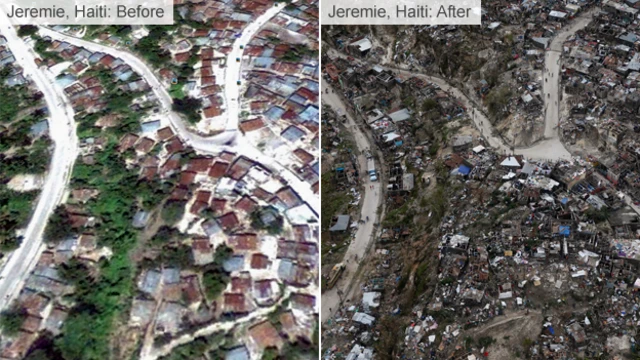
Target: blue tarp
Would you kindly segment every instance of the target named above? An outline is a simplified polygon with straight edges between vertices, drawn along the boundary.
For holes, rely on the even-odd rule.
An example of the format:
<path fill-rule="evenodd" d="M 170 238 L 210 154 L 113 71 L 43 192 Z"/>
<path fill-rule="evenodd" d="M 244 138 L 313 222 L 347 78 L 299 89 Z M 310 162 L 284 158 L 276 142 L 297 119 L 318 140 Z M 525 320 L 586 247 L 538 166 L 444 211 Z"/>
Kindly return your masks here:
<path fill-rule="evenodd" d="M 559 228 L 558 234 L 562 236 L 569 236 L 570 234 L 570 227 L 565 225 L 560 225 Z"/>
<path fill-rule="evenodd" d="M 469 174 L 471 170 L 468 166 L 464 165 L 462 165 L 458 168 L 458 172 L 463 175 L 465 175 L 465 176 Z"/>

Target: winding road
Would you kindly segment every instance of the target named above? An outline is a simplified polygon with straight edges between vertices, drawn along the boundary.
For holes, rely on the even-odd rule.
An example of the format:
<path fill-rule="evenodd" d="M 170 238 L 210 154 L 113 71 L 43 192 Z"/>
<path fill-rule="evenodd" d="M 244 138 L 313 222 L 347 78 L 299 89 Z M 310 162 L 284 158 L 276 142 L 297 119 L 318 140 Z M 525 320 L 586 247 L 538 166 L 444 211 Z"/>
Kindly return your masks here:
<path fill-rule="evenodd" d="M 340 98 L 333 92 L 325 93 L 325 89 L 331 89 L 326 82 L 322 82 L 322 101 L 335 109 L 342 109 L 347 117 L 346 126 L 352 129 L 351 133 L 354 137 L 360 154 L 358 158 L 360 173 L 365 180 L 363 196 L 363 202 L 360 215 L 361 220 L 369 217 L 369 221 L 359 225 L 355 235 L 344 256 L 343 261 L 345 268 L 338 283 L 331 289 L 324 292 L 321 299 L 321 321 L 323 322 L 330 318 L 338 309 L 342 298 L 348 299 L 352 281 L 358 269 L 359 263 L 365 256 L 373 237 L 375 229 L 373 224 L 377 222 L 377 213 L 381 198 L 381 181 L 371 182 L 366 174 L 366 159 L 364 154 L 367 149 L 373 149 L 368 139 L 362 132 Z M 359 219 L 351 219 L 356 222 Z"/>
<path fill-rule="evenodd" d="M 558 33 L 553 39 L 545 54 L 545 68 L 543 72 L 543 91 L 544 101 L 546 105 L 544 139 L 530 147 L 522 148 L 515 147 L 515 154 L 522 155 L 527 159 L 540 160 L 551 160 L 570 159 L 571 155 L 566 149 L 560 139 L 557 127 L 559 122 L 560 88 L 560 78 L 562 47 L 566 40 L 580 30 L 586 27 L 591 20 L 593 13 L 598 9 L 594 9 L 580 15 Z M 450 93 L 461 102 L 464 107 L 472 110 L 472 118 L 476 127 L 480 130 L 489 146 L 502 153 L 511 153 L 510 146 L 504 143 L 503 139 L 495 134 L 493 126 L 483 113 L 462 91 L 448 83 L 445 79 L 402 69 L 394 65 L 389 65 L 391 57 L 385 57 L 389 62 L 382 64 L 382 68 L 408 77 L 413 76 L 426 80 L 437 85 L 443 90 Z M 345 58 L 349 56 L 331 49 L 330 53 L 334 56 Z M 548 77 L 548 81 L 544 82 L 544 77 Z"/>
<path fill-rule="evenodd" d="M 546 105 L 545 120 L 545 138 L 529 148 L 516 148 L 515 153 L 534 160 L 551 160 L 570 159 L 571 155 L 566 149 L 560 139 L 557 128 L 559 120 L 561 55 L 564 42 L 575 33 L 588 25 L 595 9 L 581 15 L 554 37 L 545 55 L 545 68 L 543 72 L 543 77 L 549 77 L 548 81 L 544 82 L 544 92 Z M 428 81 L 435 84 L 458 99 L 465 108 L 472 109 L 472 118 L 476 127 L 481 131 L 489 146 L 503 153 L 511 153 L 510 149 L 499 136 L 495 135 L 492 124 L 486 117 L 464 93 L 441 78 L 413 72 L 382 64 L 382 68 L 407 77 L 414 76 Z M 325 292 L 322 296 L 322 323 L 330 318 L 336 310 L 341 301 L 337 288 L 341 293 L 348 294 L 351 288 L 351 281 L 358 267 L 357 261 L 346 262 L 347 266 L 338 285 L 333 289 Z M 350 259 L 353 255 L 357 255 L 359 259 L 363 259 L 369 243 L 373 237 L 373 227 L 371 222 L 359 227 L 354 241 L 350 245 L 345 255 L 345 259 Z M 379 201 L 380 183 L 373 183 L 376 190 L 371 190 L 365 185 L 363 217 L 372 213 L 369 218 L 375 218 Z M 348 114 L 344 105 L 337 95 L 323 93 L 327 86 L 323 81 L 322 94 L 322 101 L 336 108 L 341 108 Z M 370 146 L 367 140 L 360 134 L 357 125 L 354 129 L 354 134 L 358 148 L 362 151 Z M 329 49 L 330 55 L 347 58 L 345 54 Z M 348 126 L 355 126 L 353 119 L 347 114 Z"/>
<path fill-rule="evenodd" d="M 49 135 L 55 145 L 49 165 L 45 183 L 37 200 L 37 204 L 27 227 L 20 247 L 10 254 L 7 262 L 0 272 L 0 310 L 5 309 L 18 294 L 30 272 L 35 266 L 40 254 L 44 248 L 42 237 L 49 218 L 55 208 L 61 201 L 70 178 L 72 168 L 78 154 L 78 142 L 75 131 L 74 112 L 62 89 L 54 83 L 55 75 L 47 70 L 39 69 L 35 62 L 35 56 L 31 50 L 17 34 L 13 26 L 8 26 L 10 23 L 5 11 L 0 11 L 1 32 L 7 40 L 7 44 L 17 61 L 23 69 L 23 75 L 33 81 L 39 90 L 43 93 L 49 112 Z"/>
<path fill-rule="evenodd" d="M 242 58 L 244 50 L 241 46 L 246 45 L 260 29 L 265 24 L 284 8 L 276 3 L 276 6 L 271 7 L 243 30 L 241 37 L 235 40 L 233 44 L 233 49 L 227 57 L 227 66 L 225 70 L 225 102 L 227 106 L 225 113 L 227 117 L 226 130 L 219 134 L 212 136 L 203 136 L 189 130 L 184 121 L 178 114 L 172 111 L 172 99 L 164 85 L 159 81 L 150 67 L 136 55 L 128 51 L 99 44 L 72 36 L 60 33 L 47 28 L 40 28 L 40 34 L 55 40 L 64 41 L 79 47 L 83 47 L 93 52 L 101 52 L 121 59 L 145 79 L 162 105 L 163 115 L 167 117 L 174 132 L 189 145 L 197 151 L 207 154 L 215 154 L 226 150 L 249 158 L 258 162 L 267 167 L 287 181 L 288 185 L 306 202 L 315 213 L 319 215 L 319 196 L 313 192 L 311 185 L 302 180 L 290 170 L 273 158 L 265 155 L 250 142 L 238 129 L 240 106 L 240 91 L 243 86 L 237 84 L 242 72 L 242 62 L 237 62 L 236 58 Z"/>
<path fill-rule="evenodd" d="M 1 32 L 7 40 L 8 46 L 24 70 L 24 75 L 34 81 L 39 90 L 43 92 L 50 114 L 50 135 L 55 145 L 49 172 L 32 217 L 27 227 L 21 246 L 10 255 L 8 260 L 0 272 L 0 310 L 5 309 L 22 289 L 24 282 L 35 265 L 44 247 L 42 236 L 49 218 L 57 204 L 61 202 L 69 181 L 73 165 L 78 155 L 78 142 L 75 131 L 74 112 L 62 89 L 54 83 L 55 75 L 48 70 L 36 66 L 34 53 L 29 47 L 17 34 L 6 15 L 6 11 L 0 11 Z M 149 83 L 161 104 L 174 132 L 197 151 L 214 154 L 227 150 L 245 156 L 259 162 L 287 181 L 287 182 L 315 212 L 319 215 L 319 199 L 310 186 L 274 159 L 265 155 L 249 143 L 237 129 L 240 104 L 240 87 L 237 83 L 242 71 L 241 62 L 236 62 L 236 58 L 242 58 L 244 50 L 239 47 L 249 42 L 259 29 L 281 10 L 283 6 L 274 6 L 266 11 L 244 30 L 242 35 L 233 43 L 233 51 L 229 54 L 225 76 L 225 93 L 227 108 L 227 116 L 226 131 L 216 136 L 206 137 L 190 132 L 180 117 L 172 111 L 172 100 L 166 89 L 158 80 L 151 69 L 144 64 L 138 57 L 130 53 L 59 33 L 40 26 L 40 34 L 86 48 L 91 51 L 100 51 L 120 58 L 128 64 Z"/>

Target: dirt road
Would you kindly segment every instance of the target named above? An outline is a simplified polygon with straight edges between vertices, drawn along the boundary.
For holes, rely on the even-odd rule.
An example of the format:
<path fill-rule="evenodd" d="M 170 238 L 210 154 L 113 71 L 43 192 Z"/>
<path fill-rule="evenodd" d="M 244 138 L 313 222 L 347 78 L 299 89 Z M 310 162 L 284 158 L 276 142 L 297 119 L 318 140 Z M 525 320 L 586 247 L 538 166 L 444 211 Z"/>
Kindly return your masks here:
<path fill-rule="evenodd" d="M 366 174 L 366 159 L 364 155 L 360 155 L 358 159 L 362 176 L 365 180 L 363 196 L 363 203 L 361 213 L 361 220 L 369 216 L 369 221 L 359 226 L 354 239 L 347 249 L 343 260 L 346 267 L 336 286 L 322 294 L 321 322 L 327 321 L 337 309 L 342 299 L 349 295 L 353 278 L 358 268 L 359 261 L 363 258 L 368 247 L 373 238 L 375 229 L 373 224 L 377 221 L 377 211 L 381 197 L 381 182 L 370 182 Z M 359 150 L 363 154 L 366 149 L 372 149 L 367 137 L 358 127 L 339 97 L 334 93 L 324 93 L 328 86 L 326 82 L 322 82 L 322 101 L 335 109 L 341 108 L 347 115 L 346 126 L 350 128 Z M 357 262 L 354 257 L 359 258 Z M 339 289 L 342 295 L 338 294 Z"/>

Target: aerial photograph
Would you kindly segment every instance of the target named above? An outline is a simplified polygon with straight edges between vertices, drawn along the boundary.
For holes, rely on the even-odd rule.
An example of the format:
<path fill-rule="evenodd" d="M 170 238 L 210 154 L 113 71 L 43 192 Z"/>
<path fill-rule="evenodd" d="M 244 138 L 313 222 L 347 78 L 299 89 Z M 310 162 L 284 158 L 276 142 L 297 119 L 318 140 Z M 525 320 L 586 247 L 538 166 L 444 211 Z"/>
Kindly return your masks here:
<path fill-rule="evenodd" d="M 0 359 L 53 360 L 238 360 L 317 359 L 320 348 L 319 247 L 320 232 L 319 5 L 317 0 L 273 1 L 175 0 L 172 25 L 16 25 L 3 8 L 0 12 Z"/>
<path fill-rule="evenodd" d="M 321 25 L 321 316 L 321 357 L 328 360 L 413 359 L 499 360 L 530 359 L 640 359 L 640 141 L 640 4 L 637 0 L 567 1 L 486 1 L 482 3 L 482 25 Z"/>

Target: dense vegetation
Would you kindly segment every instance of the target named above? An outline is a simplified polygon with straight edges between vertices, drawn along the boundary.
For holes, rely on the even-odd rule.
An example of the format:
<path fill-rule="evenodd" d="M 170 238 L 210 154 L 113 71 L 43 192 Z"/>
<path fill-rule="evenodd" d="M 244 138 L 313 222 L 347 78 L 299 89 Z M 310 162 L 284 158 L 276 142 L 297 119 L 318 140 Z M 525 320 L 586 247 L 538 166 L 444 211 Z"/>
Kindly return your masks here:
<path fill-rule="evenodd" d="M 0 326 L 2 329 L 3 334 L 10 336 L 16 335 L 19 331 L 28 315 L 26 310 L 24 308 L 14 307 L 0 313 Z"/>
<path fill-rule="evenodd" d="M 47 167 L 50 154 L 49 148 L 50 144 L 50 140 L 45 137 L 36 140 L 30 148 L 19 148 L 10 156 L 0 154 L 0 181 L 4 182 L 16 175 L 25 173 L 32 174 L 41 174 L 45 172 Z"/>
<path fill-rule="evenodd" d="M 300 44 L 298 45 L 292 45 L 281 57 L 282 60 L 292 62 L 298 62 L 304 58 L 309 57 L 313 58 L 317 57 L 317 50 L 311 49 L 305 45 Z"/>
<path fill-rule="evenodd" d="M 114 328 L 114 320 L 127 306 L 125 300 L 130 299 L 134 288 L 134 266 L 129 257 L 129 252 L 137 245 L 137 232 L 132 226 L 132 219 L 138 206 L 145 202 L 163 197 L 163 187 L 154 188 L 152 184 L 138 181 L 137 170 L 127 168 L 124 158 L 117 151 L 119 138 L 124 128 L 112 128 L 100 133 L 93 127 L 96 117 L 90 115 L 82 118 L 77 118 L 79 127 L 93 132 L 95 136 L 106 136 L 106 142 L 102 151 L 96 152 L 94 165 L 77 162 L 73 170 L 71 187 L 76 188 L 90 188 L 99 190 L 99 195 L 86 203 L 86 209 L 97 221 L 95 232 L 101 245 L 108 246 L 113 252 L 113 256 L 108 260 L 102 260 L 97 265 L 95 271 L 86 271 L 81 264 L 71 262 L 62 269 L 63 275 L 76 285 L 76 292 L 72 295 L 76 305 L 71 311 L 63 327 L 61 336 L 55 339 L 55 347 L 65 359 L 81 359 L 94 360 L 110 358 L 110 336 Z M 116 86 L 110 83 L 103 73 L 98 74 L 108 92 L 115 95 L 118 90 Z M 124 115 L 133 112 L 127 106 L 121 105 L 114 109 Z"/>
<path fill-rule="evenodd" d="M 21 238 L 16 236 L 16 230 L 25 225 L 29 218 L 32 204 L 37 195 L 38 191 L 28 192 L 16 192 L 9 189 L 4 185 L 0 185 L 0 250 L 8 251 L 16 248 L 20 245 Z"/>
<path fill-rule="evenodd" d="M 100 220 L 94 229 L 101 244 L 111 248 L 113 255 L 110 260 L 101 260 L 97 267 L 98 277 L 83 269 L 81 265 L 71 262 L 63 269 L 63 275 L 72 281 L 76 286 L 76 292 L 72 295 L 76 303 L 63 327 L 63 334 L 55 340 L 55 344 L 65 359 L 107 359 L 110 351 L 109 339 L 113 329 L 115 317 L 125 308 L 124 300 L 130 298 L 133 290 L 133 266 L 129 257 L 129 251 L 136 245 L 137 234 L 131 225 L 138 194 L 136 172 L 127 169 L 122 158 L 117 153 L 117 138 L 110 136 L 104 150 L 96 154 L 96 165 L 76 164 L 72 178 L 72 188 L 94 188 L 100 191 L 99 195 L 86 204 L 91 215 Z"/>
<path fill-rule="evenodd" d="M 155 26 L 146 37 L 142 38 L 134 47 L 134 50 L 140 53 L 144 59 L 148 62 L 155 68 L 168 68 L 175 73 L 178 84 L 183 84 L 186 79 L 192 75 L 194 71 L 193 66 L 198 62 L 199 58 L 198 54 L 201 49 L 197 46 L 193 46 L 189 60 L 184 65 L 176 65 L 171 62 L 171 57 L 170 53 L 161 47 L 161 42 L 171 41 L 170 32 L 176 29 L 178 24 L 169 26 Z M 203 105 L 201 100 L 186 96 L 182 90 L 182 85 L 175 84 L 171 89 L 171 93 L 174 99 L 173 106 L 173 110 L 182 113 L 190 123 L 195 124 L 200 120 L 200 116 L 199 111 Z M 182 17 L 178 15 L 175 20 L 185 21 L 191 24 L 191 21 L 182 19 Z M 196 25 L 201 23 L 194 22 Z"/>
<path fill-rule="evenodd" d="M 32 104 L 42 98 L 42 93 L 37 93 L 31 94 L 26 86 L 15 86 L 11 87 L 6 85 L 5 82 L 11 75 L 11 67 L 6 66 L 0 70 L 0 124 L 13 122 L 21 111 L 28 107 L 27 102 Z"/>
<path fill-rule="evenodd" d="M 34 174 L 43 174 L 46 170 L 50 156 L 51 140 L 45 136 L 35 138 L 30 134 L 31 126 L 44 118 L 44 112 L 40 109 L 32 111 L 29 115 L 25 110 L 37 103 L 41 98 L 41 93 L 31 94 L 27 87 L 21 86 L 10 87 L 4 84 L 11 71 L 9 67 L 4 67 L 0 72 L 0 251 L 11 251 L 19 246 L 21 238 L 15 235 L 17 230 L 26 225 L 30 215 L 33 203 L 37 196 L 38 191 L 20 192 L 10 190 L 5 184 L 16 175 L 27 173 Z"/>
<path fill-rule="evenodd" d="M 181 113 L 185 115 L 188 121 L 193 124 L 197 123 L 201 118 L 200 113 L 200 109 L 202 106 L 202 100 L 187 96 L 182 98 L 174 98 L 173 104 L 172 106 L 173 110 Z"/>
<path fill-rule="evenodd" d="M 154 26 L 146 37 L 143 38 L 135 45 L 134 50 L 138 51 L 145 59 L 148 62 L 153 66 L 157 68 L 166 65 L 171 59 L 170 53 L 160 47 L 160 41 L 167 38 L 167 31 L 174 28 L 171 26 Z"/>
<path fill-rule="evenodd" d="M 35 41 L 34 49 L 42 59 L 46 61 L 50 60 L 57 63 L 63 61 L 63 60 L 58 53 L 47 50 L 51 47 L 52 43 L 50 40 L 46 40 L 34 34 L 30 37 Z"/>
<path fill-rule="evenodd" d="M 69 215 L 64 205 L 59 205 L 54 211 L 50 217 L 44 233 L 44 239 L 48 242 L 52 243 L 56 243 L 61 241 L 65 239 L 74 234 L 74 232 L 71 228 L 71 220 Z"/>
<path fill-rule="evenodd" d="M 118 153 L 118 141 L 123 133 L 139 131 L 139 113 L 130 108 L 131 102 L 137 94 L 124 94 L 108 72 L 100 70 L 94 72 L 107 92 L 109 109 L 99 113 L 77 117 L 79 136 L 101 136 L 106 140 L 102 150 L 94 154 L 95 161 L 94 165 L 77 162 L 73 170 L 71 188 L 95 188 L 100 194 L 87 202 L 85 210 L 97 220 L 94 231 L 101 245 L 109 247 L 114 253 L 109 260 L 102 260 L 91 270 L 79 262 L 72 261 L 61 268 L 61 274 L 77 288 L 72 297 L 75 304 L 63 326 L 62 334 L 54 340 L 54 349 L 65 359 L 101 360 L 110 358 L 110 339 L 114 330 L 115 320 L 126 309 L 134 291 L 135 264 L 130 260 L 130 252 L 137 244 L 138 234 L 132 225 L 133 216 L 139 207 L 149 209 L 160 204 L 170 189 L 156 180 L 149 182 L 138 180 L 138 169 L 127 168 L 125 157 L 131 155 Z M 102 131 L 95 127 L 95 121 L 108 112 L 120 115 L 119 126 Z"/>
<path fill-rule="evenodd" d="M 183 217 L 186 203 L 186 201 L 171 201 L 166 203 L 162 210 L 162 218 L 166 224 L 171 225 L 175 224 Z"/>
<path fill-rule="evenodd" d="M 23 25 L 19 27 L 17 32 L 18 36 L 22 37 L 31 36 L 35 35 L 38 31 L 38 27 L 33 25 Z"/>
<path fill-rule="evenodd" d="M 212 300 L 218 297 L 226 287 L 230 280 L 229 273 L 226 272 L 223 267 L 223 263 L 232 255 L 233 251 L 229 248 L 223 245 L 218 247 L 215 254 L 213 263 L 207 266 L 202 279 L 207 297 Z"/>
<path fill-rule="evenodd" d="M 222 333 L 216 333 L 209 336 L 196 338 L 195 340 L 186 344 L 176 347 L 169 355 L 161 357 L 160 360 L 190 360 L 199 358 L 203 358 L 203 354 L 209 353 L 211 359 L 224 359 L 225 350 L 223 348 L 230 345 L 233 340 Z"/>
<path fill-rule="evenodd" d="M 94 127 L 95 122 L 102 116 L 115 114 L 118 115 L 119 121 L 117 126 L 111 131 L 117 136 L 121 136 L 127 133 L 140 131 L 140 113 L 131 108 L 133 100 L 141 95 L 141 93 L 122 90 L 119 86 L 124 84 L 114 80 L 111 71 L 106 69 L 92 70 L 88 75 L 94 75 L 98 78 L 106 93 L 104 97 L 107 105 L 105 109 L 97 113 L 88 115 L 78 126 L 78 131 L 81 138 L 86 133 L 93 135 L 97 128 Z"/>

